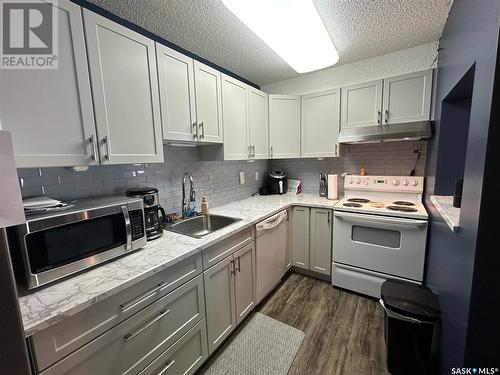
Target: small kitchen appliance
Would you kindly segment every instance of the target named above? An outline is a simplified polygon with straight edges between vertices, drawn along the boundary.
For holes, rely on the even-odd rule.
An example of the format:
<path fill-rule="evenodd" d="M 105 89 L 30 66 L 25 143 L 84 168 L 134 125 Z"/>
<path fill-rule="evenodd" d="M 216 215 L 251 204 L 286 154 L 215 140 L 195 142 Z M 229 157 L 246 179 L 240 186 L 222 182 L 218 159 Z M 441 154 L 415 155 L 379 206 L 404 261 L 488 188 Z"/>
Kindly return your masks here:
<path fill-rule="evenodd" d="M 126 195 L 129 197 L 139 198 L 143 200 L 146 229 L 146 235 L 148 241 L 161 237 L 163 233 L 162 224 L 166 222 L 167 218 L 164 210 L 159 203 L 158 189 L 151 187 L 140 187 L 138 188 L 131 188 L 126 191 Z M 160 221 L 160 213 L 162 218 Z"/>
<path fill-rule="evenodd" d="M 146 246 L 143 202 L 141 199 L 113 196 L 75 201 L 69 206 L 53 211 L 48 211 L 28 216 L 26 223 L 8 228 L 8 244 L 16 271 L 16 277 L 20 286 L 27 289 L 31 289 L 44 285 Z"/>
<path fill-rule="evenodd" d="M 347 175 L 344 180 L 345 197 L 335 205 L 334 220 L 332 278 L 333 285 L 374 297 L 380 298 L 380 285 L 389 278 L 421 284 L 423 277 L 428 221 L 428 215 L 422 203 L 424 177 L 390 176 L 363 176 Z"/>
<path fill-rule="evenodd" d="M 269 172 L 265 184 L 260 190 L 260 195 L 279 194 L 285 194 L 288 189 L 288 184 L 287 175 L 285 171 L 278 169 L 274 169 Z"/>

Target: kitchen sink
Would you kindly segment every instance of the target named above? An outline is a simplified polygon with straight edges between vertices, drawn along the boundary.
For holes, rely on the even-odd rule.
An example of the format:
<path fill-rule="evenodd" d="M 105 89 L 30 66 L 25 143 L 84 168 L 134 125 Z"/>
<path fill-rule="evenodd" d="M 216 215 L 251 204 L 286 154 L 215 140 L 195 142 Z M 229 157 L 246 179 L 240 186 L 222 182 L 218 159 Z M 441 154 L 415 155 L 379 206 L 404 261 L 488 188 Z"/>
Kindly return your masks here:
<path fill-rule="evenodd" d="M 189 236 L 196 238 L 201 238 L 216 231 L 226 227 L 243 219 L 229 217 L 218 215 L 202 215 L 186 219 L 170 225 L 165 228 L 166 230 Z"/>

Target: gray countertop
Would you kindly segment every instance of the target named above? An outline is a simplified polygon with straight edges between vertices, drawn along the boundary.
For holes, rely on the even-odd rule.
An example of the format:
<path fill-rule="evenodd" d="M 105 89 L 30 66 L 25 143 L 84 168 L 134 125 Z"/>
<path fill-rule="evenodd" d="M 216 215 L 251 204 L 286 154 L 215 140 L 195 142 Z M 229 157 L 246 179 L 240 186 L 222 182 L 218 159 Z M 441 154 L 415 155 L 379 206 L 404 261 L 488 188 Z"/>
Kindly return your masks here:
<path fill-rule="evenodd" d="M 26 336 L 31 335 L 56 323 L 65 317 L 73 315 L 96 303 L 109 297 L 188 257 L 193 255 L 243 229 L 250 226 L 279 211 L 293 205 L 300 205 L 323 208 L 332 208 L 338 201 L 319 197 L 313 194 L 287 194 L 283 195 L 256 196 L 214 208 L 209 212 L 216 214 L 240 218 L 242 220 L 207 236 L 201 239 L 194 238 L 166 231 L 162 237 L 149 243 L 145 248 L 35 292 L 19 298 L 19 302 Z"/>
<path fill-rule="evenodd" d="M 459 224 L 460 208 L 453 207 L 453 196 L 439 196 L 433 195 L 429 198 L 452 231 L 457 232 L 459 229 Z"/>

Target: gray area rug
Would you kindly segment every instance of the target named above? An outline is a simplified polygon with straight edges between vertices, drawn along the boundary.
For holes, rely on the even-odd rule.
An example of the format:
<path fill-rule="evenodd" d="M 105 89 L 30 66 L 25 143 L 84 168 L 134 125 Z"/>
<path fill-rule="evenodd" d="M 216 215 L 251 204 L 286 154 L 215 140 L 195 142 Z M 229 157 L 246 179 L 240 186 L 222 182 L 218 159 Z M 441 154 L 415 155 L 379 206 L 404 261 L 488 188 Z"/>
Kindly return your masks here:
<path fill-rule="evenodd" d="M 290 368 L 304 338 L 304 332 L 259 313 L 255 313 L 223 346 L 212 360 L 201 370 L 199 374 L 214 375 L 286 375 Z"/>

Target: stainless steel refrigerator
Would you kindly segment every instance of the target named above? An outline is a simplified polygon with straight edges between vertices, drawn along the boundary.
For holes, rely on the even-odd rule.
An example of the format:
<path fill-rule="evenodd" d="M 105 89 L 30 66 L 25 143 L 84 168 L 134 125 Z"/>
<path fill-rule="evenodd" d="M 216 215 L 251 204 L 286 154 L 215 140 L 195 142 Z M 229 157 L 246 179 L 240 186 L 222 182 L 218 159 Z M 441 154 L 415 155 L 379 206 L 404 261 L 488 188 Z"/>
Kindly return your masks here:
<path fill-rule="evenodd" d="M 19 224 L 25 221 L 21 195 L 14 160 L 11 138 L 9 132 L 0 130 L 0 319 L 2 326 L 2 333 L 0 343 L 0 374 L 19 375 L 26 375 L 31 374 L 31 370 L 27 352 L 26 343 L 18 300 L 18 296 L 11 261 L 6 242 L 5 228 L 9 226 Z"/>

